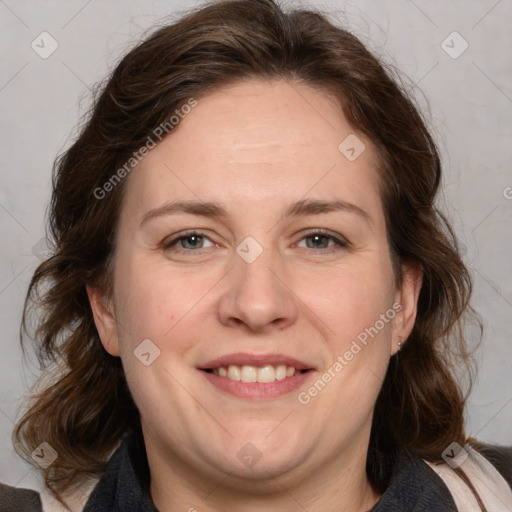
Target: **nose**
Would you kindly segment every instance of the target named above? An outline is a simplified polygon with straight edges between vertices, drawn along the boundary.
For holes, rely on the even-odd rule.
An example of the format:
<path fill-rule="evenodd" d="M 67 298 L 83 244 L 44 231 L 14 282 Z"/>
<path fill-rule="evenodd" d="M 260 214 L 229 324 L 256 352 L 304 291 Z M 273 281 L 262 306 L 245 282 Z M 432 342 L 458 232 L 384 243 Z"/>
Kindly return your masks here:
<path fill-rule="evenodd" d="M 295 322 L 298 314 L 298 299 L 292 288 L 291 280 L 277 256 L 272 254 L 271 249 L 264 249 L 260 256 L 250 264 L 237 254 L 234 255 L 234 267 L 226 276 L 226 287 L 219 303 L 218 313 L 220 322 L 226 326 L 242 328 L 248 331 L 261 332 L 269 332 L 274 329 L 283 329 Z"/>

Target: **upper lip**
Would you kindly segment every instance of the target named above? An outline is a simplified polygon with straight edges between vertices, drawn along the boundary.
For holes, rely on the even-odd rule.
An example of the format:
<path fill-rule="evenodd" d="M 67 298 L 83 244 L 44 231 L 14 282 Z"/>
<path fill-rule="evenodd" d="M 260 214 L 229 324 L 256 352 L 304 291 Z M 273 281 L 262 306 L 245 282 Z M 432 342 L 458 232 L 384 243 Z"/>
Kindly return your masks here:
<path fill-rule="evenodd" d="M 269 364 L 274 366 L 283 365 L 293 367 L 297 370 L 308 370 L 313 369 L 311 365 L 292 357 L 286 355 L 273 353 L 261 354 L 253 354 L 240 352 L 221 356 L 209 361 L 198 368 L 203 370 L 219 368 L 220 367 L 227 367 L 231 365 L 238 365 L 261 366 L 265 364 Z"/>

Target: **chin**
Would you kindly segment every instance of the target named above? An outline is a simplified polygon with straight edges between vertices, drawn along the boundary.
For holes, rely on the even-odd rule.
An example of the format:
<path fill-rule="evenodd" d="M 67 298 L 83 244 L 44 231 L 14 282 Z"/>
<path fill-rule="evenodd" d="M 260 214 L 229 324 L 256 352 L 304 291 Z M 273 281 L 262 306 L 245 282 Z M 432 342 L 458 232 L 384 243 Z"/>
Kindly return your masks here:
<path fill-rule="evenodd" d="M 305 449 L 304 442 L 304 436 L 299 436 L 297 430 L 290 432 L 284 431 L 277 435 L 277 430 L 274 422 L 274 432 L 265 425 L 265 429 L 260 426 L 257 435 L 238 435 L 228 441 L 221 450 L 210 447 L 204 458 L 213 459 L 212 464 L 225 472 L 244 479 L 259 480 L 267 480 L 270 475 L 276 477 L 289 471 L 300 464 L 305 456 L 301 456 Z"/>

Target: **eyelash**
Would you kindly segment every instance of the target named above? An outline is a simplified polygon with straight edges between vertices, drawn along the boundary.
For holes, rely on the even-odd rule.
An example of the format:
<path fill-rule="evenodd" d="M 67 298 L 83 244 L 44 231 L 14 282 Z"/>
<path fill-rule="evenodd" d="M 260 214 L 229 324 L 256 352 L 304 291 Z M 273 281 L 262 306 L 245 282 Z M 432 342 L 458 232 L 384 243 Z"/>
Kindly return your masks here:
<path fill-rule="evenodd" d="M 333 241 L 338 247 L 334 248 L 316 249 L 305 248 L 308 249 L 315 254 L 320 254 L 324 255 L 328 254 L 332 254 L 342 249 L 346 249 L 350 247 L 350 243 L 346 240 L 340 239 L 335 236 L 328 231 L 323 229 L 317 229 L 306 232 L 300 240 L 301 241 L 307 238 L 310 238 L 316 235 L 320 235 Z M 164 241 L 163 246 L 164 251 L 169 250 L 171 247 L 179 242 L 192 236 L 199 236 L 207 239 L 211 241 L 209 237 L 205 235 L 205 233 L 199 230 L 190 230 L 179 236 L 174 237 L 169 240 Z M 179 249 L 179 253 L 189 254 L 194 253 L 198 255 L 202 254 L 201 250 L 187 249 Z"/>

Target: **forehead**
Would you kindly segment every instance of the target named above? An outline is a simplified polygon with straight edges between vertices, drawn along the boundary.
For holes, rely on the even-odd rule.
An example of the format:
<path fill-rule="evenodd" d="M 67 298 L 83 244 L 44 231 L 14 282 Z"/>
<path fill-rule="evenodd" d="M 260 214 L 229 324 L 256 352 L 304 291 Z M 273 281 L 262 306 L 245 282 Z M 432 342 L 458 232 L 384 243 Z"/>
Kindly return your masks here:
<path fill-rule="evenodd" d="M 269 204 L 281 201 L 289 196 L 290 202 L 309 196 L 327 199 L 342 194 L 344 199 L 372 209 L 371 201 L 380 203 L 378 195 L 375 152 L 370 141 L 355 132 L 344 116 L 339 102 L 326 91 L 301 84 L 283 81 L 248 80 L 221 88 L 203 97 L 197 98 L 197 105 L 181 119 L 177 127 L 144 158 L 131 175 L 127 200 L 143 209 L 157 205 L 176 198 L 209 200 L 224 199 L 234 206 L 247 208 L 256 203 L 261 207 L 266 200 Z M 360 155 L 355 159 L 347 159 L 346 140 Z"/>

